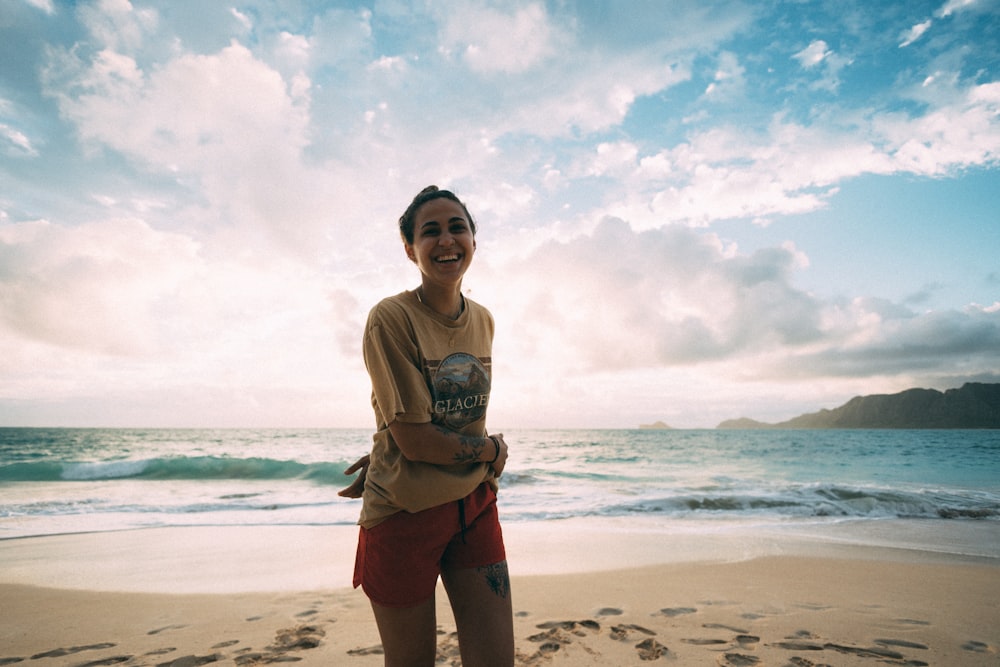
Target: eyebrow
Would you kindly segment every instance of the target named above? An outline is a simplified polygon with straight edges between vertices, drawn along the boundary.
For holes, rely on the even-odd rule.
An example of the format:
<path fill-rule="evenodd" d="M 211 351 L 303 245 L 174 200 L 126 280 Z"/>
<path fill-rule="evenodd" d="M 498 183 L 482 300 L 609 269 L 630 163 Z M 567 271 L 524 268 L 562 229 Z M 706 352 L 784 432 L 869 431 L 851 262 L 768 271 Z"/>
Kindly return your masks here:
<path fill-rule="evenodd" d="M 468 220 L 462 216 L 454 216 L 448 219 L 448 223 L 461 222 L 468 224 Z M 426 221 L 420 225 L 421 230 L 422 229 L 430 225 L 439 225 L 441 224 L 437 219 L 432 219 Z"/>

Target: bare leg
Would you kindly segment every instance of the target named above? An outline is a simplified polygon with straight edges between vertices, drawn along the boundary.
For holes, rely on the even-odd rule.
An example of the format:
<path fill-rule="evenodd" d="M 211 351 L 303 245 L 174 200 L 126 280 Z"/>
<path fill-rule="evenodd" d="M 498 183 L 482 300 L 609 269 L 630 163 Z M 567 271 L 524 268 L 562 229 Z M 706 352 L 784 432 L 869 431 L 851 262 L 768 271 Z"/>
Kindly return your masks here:
<path fill-rule="evenodd" d="M 436 627 L 435 600 L 433 596 L 428 600 L 414 607 L 400 609 L 384 607 L 371 602 L 384 651 L 384 666 L 389 667 L 434 667 L 436 656 Z"/>
<path fill-rule="evenodd" d="M 442 578 L 455 616 L 463 667 L 511 667 L 514 662 L 514 641 L 511 594 L 507 563 L 504 561 L 488 566 L 442 572 Z"/>

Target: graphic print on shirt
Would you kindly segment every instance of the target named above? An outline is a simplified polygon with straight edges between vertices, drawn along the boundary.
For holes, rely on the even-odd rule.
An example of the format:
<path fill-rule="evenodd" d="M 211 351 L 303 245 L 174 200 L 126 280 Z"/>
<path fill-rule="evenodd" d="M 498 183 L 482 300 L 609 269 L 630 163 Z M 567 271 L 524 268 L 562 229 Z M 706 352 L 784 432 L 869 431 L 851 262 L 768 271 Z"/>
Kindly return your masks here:
<path fill-rule="evenodd" d="M 474 356 L 466 353 L 455 353 L 447 357 L 438 364 L 436 368 L 431 367 L 432 387 L 434 403 L 434 421 L 453 429 L 458 430 L 483 418 L 489 401 L 491 383 L 488 370 L 482 361 Z"/>

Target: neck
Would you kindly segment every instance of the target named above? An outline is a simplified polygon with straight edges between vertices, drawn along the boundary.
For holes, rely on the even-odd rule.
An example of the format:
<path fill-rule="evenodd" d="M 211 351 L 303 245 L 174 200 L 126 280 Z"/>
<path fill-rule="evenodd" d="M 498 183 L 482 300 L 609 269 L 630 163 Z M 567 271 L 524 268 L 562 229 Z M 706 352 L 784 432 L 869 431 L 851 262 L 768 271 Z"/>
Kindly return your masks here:
<path fill-rule="evenodd" d="M 453 320 L 458 318 L 464 310 L 465 306 L 464 297 L 461 293 L 460 285 L 453 290 L 446 290 L 432 287 L 428 289 L 427 285 L 422 285 L 415 290 L 417 297 L 421 302 L 440 314 Z"/>

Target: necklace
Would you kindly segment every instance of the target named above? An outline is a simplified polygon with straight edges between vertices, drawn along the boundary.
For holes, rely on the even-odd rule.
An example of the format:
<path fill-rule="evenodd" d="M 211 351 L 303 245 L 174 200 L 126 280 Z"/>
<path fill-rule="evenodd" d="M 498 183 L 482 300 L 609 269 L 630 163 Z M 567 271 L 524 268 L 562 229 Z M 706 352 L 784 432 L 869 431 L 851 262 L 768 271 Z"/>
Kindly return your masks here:
<path fill-rule="evenodd" d="M 460 293 L 460 306 L 457 314 L 449 318 L 454 320 L 461 316 L 465 309 L 466 304 L 464 295 Z M 418 300 L 421 304 L 430 306 L 426 304 L 422 296 L 423 289 L 422 286 L 418 286 L 414 291 L 415 294 Z"/>

